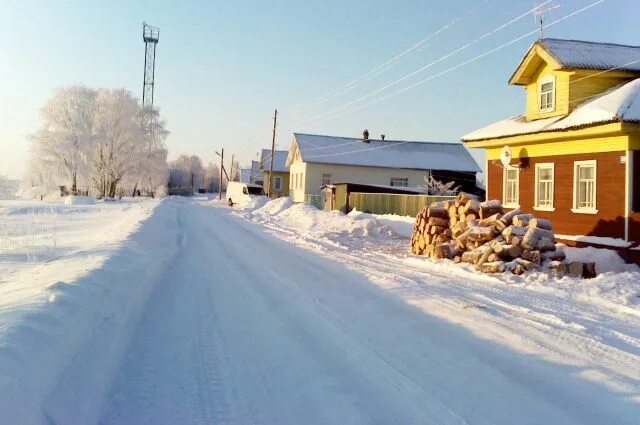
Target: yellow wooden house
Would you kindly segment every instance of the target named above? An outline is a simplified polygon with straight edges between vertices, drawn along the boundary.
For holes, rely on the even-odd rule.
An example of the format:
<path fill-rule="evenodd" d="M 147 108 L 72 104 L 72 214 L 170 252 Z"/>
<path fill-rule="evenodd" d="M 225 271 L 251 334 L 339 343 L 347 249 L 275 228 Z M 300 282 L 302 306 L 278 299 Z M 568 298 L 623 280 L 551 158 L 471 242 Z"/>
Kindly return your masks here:
<path fill-rule="evenodd" d="M 502 200 L 506 207 L 516 208 L 553 220 L 555 231 L 563 240 L 627 248 L 640 242 L 640 47 L 570 40 L 540 39 L 531 46 L 509 80 L 509 84 L 524 87 L 526 110 L 524 114 L 497 122 L 463 136 L 462 140 L 468 148 L 486 148 L 487 198 Z M 501 154 L 512 156 L 510 163 L 503 165 Z"/>

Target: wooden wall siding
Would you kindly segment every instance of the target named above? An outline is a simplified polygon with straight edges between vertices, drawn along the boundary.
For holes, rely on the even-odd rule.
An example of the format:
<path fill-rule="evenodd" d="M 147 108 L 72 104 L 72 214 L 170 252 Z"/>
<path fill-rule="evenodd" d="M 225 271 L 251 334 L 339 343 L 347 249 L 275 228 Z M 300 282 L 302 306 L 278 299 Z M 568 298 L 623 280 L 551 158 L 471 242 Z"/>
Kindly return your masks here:
<path fill-rule="evenodd" d="M 569 112 L 569 88 L 570 72 L 562 71 L 555 71 L 547 64 L 543 63 L 534 75 L 531 83 L 525 86 L 526 92 L 526 116 L 527 120 L 532 120 L 551 117 L 555 116 L 564 115 Z M 545 113 L 540 113 L 539 108 L 539 91 L 538 80 L 548 75 L 555 76 L 556 93 L 555 102 L 555 107 L 554 111 Z"/>
<path fill-rule="evenodd" d="M 632 200 L 632 207 L 633 211 L 630 215 L 629 234 L 629 239 L 640 243 L 640 151 L 633 151 L 633 160 L 632 179 L 633 183 Z"/>
<path fill-rule="evenodd" d="M 569 111 L 571 111 L 585 101 L 591 100 L 585 98 L 603 93 L 613 87 L 630 81 L 637 77 L 623 73 L 617 73 L 611 72 L 603 74 L 601 71 L 595 71 L 581 70 L 574 73 L 570 76 L 569 99 Z"/>
<path fill-rule="evenodd" d="M 525 166 L 520 169 L 520 178 L 519 195 L 520 207 L 524 212 L 533 213 L 538 217 L 552 219 L 555 232 L 559 234 L 603 236 L 624 238 L 625 183 L 625 165 L 620 163 L 620 156 L 626 153 L 622 151 L 616 152 L 524 158 Z M 573 179 L 574 161 L 593 160 L 597 160 L 597 187 L 596 200 L 598 215 L 572 213 L 573 204 Z M 535 191 L 535 163 L 554 163 L 554 212 L 534 211 Z M 487 199 L 502 199 L 503 170 L 499 160 L 491 160 L 488 164 L 488 190 Z"/>

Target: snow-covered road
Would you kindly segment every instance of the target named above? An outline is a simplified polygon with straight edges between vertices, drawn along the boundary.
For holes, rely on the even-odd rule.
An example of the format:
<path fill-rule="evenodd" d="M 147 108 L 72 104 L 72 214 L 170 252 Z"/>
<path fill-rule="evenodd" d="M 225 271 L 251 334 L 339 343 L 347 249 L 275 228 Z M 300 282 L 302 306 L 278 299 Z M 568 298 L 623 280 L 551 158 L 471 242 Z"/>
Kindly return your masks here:
<path fill-rule="evenodd" d="M 237 216 L 229 209 L 196 203 L 167 200 L 156 208 L 155 215 L 176 215 L 175 238 L 178 250 L 155 283 L 110 388 L 100 424 L 216 424 L 220 423 L 307 424 L 515 424 L 568 424 L 637 423 L 640 406 L 622 394 L 580 375 L 576 367 L 513 350 L 472 333 L 467 328 L 439 319 L 370 281 L 370 276 L 342 263 L 278 238 L 264 226 Z M 154 251 L 154 247 L 141 245 L 138 249 Z M 57 390 L 65 391 L 64 382 Z"/>

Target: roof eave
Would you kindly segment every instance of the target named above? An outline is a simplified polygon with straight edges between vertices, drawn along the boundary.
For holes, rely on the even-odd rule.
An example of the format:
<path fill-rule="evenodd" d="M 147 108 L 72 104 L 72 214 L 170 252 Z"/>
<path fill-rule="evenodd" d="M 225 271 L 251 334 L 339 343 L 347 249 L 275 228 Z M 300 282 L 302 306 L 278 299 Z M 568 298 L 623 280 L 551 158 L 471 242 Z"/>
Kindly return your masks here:
<path fill-rule="evenodd" d="M 536 41 L 529 49 L 508 81 L 510 85 L 525 85 L 531 82 L 531 78 L 526 76 L 525 72 L 532 67 L 538 68 L 541 62 L 545 62 L 555 70 L 563 69 L 562 63 L 552 53 L 548 51 L 540 41 Z M 537 58 L 541 60 L 537 62 L 533 62 Z"/>

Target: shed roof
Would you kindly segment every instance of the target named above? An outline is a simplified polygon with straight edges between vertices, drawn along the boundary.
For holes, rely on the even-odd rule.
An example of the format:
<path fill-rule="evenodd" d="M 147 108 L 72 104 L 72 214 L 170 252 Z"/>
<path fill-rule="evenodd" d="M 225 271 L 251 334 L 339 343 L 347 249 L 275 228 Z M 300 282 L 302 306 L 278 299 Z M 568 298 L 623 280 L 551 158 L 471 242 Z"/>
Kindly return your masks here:
<path fill-rule="evenodd" d="M 530 121 L 526 121 L 524 115 L 502 120 L 480 129 L 467 134 L 462 137 L 462 141 L 469 141 L 489 139 L 542 132 L 559 131 L 612 122 L 640 122 L 640 77 L 622 85 L 613 88 L 608 91 L 585 102 L 575 109 L 568 115 Z"/>
<path fill-rule="evenodd" d="M 288 151 L 276 150 L 274 156 L 274 172 L 288 172 L 288 168 L 287 161 Z M 271 164 L 271 149 L 262 149 L 261 156 L 262 167 L 261 167 L 263 171 L 269 172 Z"/>
<path fill-rule="evenodd" d="M 303 162 L 356 166 L 424 170 L 445 170 L 467 172 L 479 172 L 480 168 L 462 143 L 447 143 L 408 141 L 372 140 L 365 142 L 359 138 L 294 133 L 294 140 L 298 147 Z"/>

